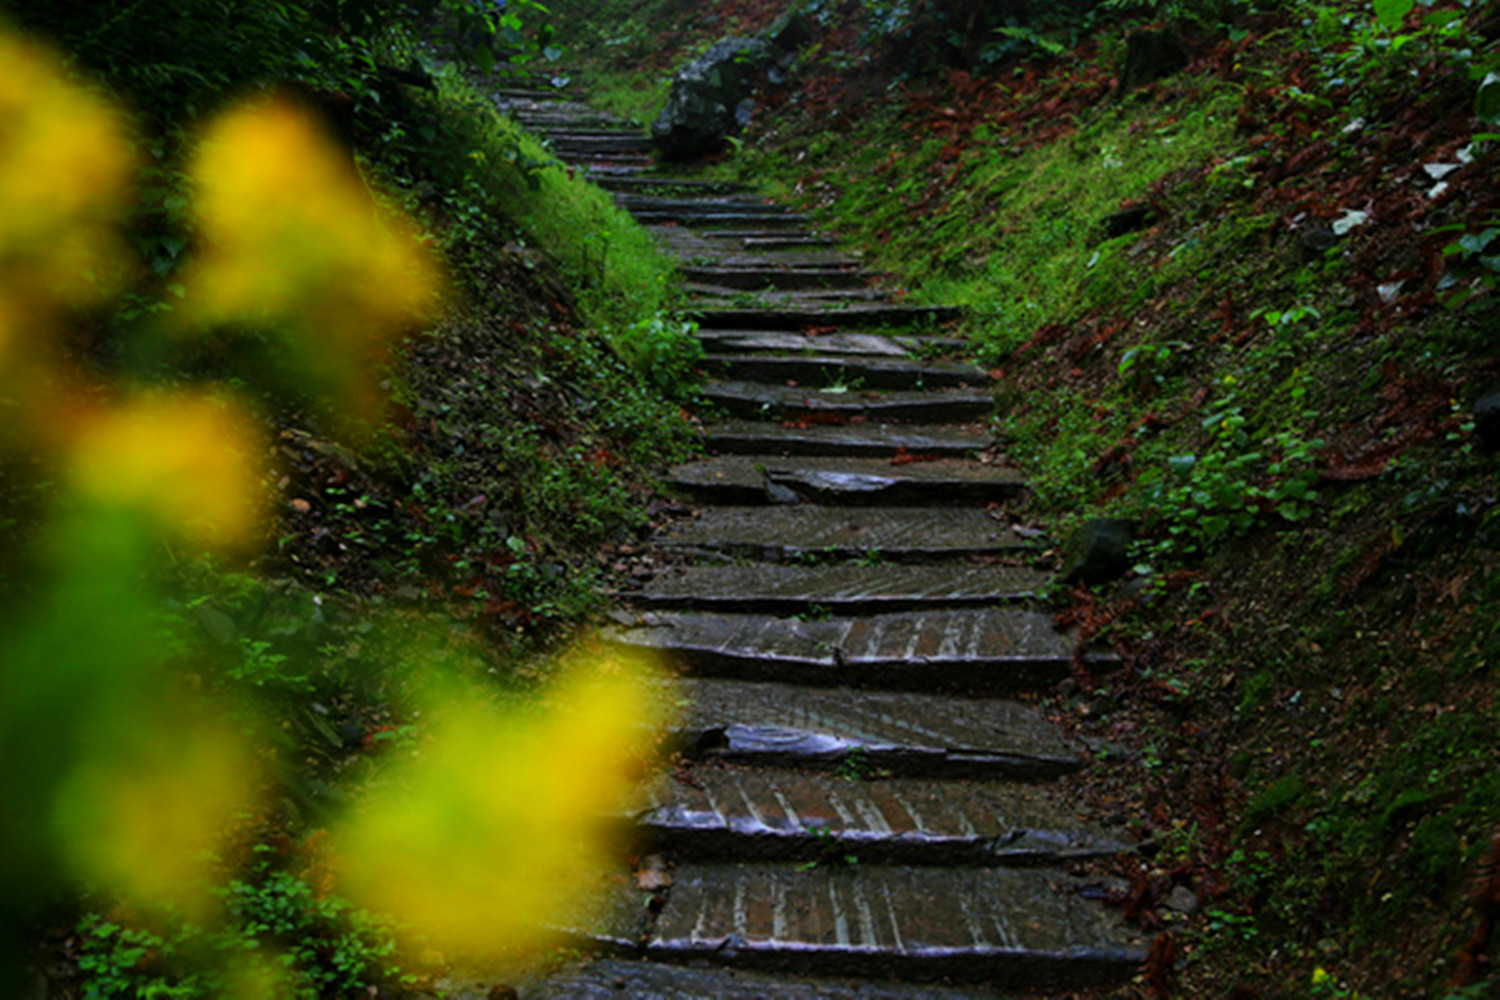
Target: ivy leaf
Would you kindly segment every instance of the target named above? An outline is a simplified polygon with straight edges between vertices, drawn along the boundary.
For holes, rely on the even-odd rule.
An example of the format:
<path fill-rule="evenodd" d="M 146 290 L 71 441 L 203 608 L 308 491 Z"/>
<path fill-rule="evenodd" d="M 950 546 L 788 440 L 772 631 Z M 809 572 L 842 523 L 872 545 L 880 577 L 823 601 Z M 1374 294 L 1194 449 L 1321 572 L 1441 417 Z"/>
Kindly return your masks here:
<path fill-rule="evenodd" d="M 1381 25 L 1385 30 L 1394 32 L 1400 28 L 1406 17 L 1415 6 L 1415 0 L 1374 0 L 1374 10 Z"/>

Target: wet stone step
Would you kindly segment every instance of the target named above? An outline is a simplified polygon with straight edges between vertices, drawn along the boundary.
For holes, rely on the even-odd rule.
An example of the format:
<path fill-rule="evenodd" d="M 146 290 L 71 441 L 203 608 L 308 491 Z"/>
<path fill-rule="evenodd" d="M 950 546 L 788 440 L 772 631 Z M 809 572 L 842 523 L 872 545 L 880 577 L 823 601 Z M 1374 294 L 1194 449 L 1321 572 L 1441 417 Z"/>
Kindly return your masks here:
<path fill-rule="evenodd" d="M 666 191 L 691 192 L 712 195 L 743 194 L 754 191 L 750 186 L 737 182 L 684 177 L 667 174 L 654 174 L 619 182 L 608 185 L 623 192 L 645 193 L 658 189 Z"/>
<path fill-rule="evenodd" d="M 767 481 L 791 491 L 798 498 L 826 505 L 977 505 L 1004 501 L 1023 491 L 1026 485 L 1017 471 L 967 460 L 952 459 L 894 464 L 888 459 L 829 457 L 791 458 L 767 455 L 719 456 L 675 467 L 667 474 L 672 486 L 701 501 L 742 505 L 786 501 L 786 493 L 768 488 Z"/>
<path fill-rule="evenodd" d="M 1020 608 L 949 609 L 813 619 L 721 612 L 650 612 L 640 616 L 639 625 L 610 628 L 609 640 L 621 646 L 662 651 L 678 666 L 698 676 L 799 683 L 822 686 L 877 687 L 892 690 L 1010 694 L 1044 689 L 1070 675 L 1074 641 L 1054 629 L 1051 615 Z"/>
<path fill-rule="evenodd" d="M 861 257 L 850 254 L 832 251 L 775 251 L 753 252 L 714 241 L 700 240 L 691 241 L 680 236 L 665 238 L 669 250 L 693 266 L 733 268 L 774 268 L 780 270 L 835 270 L 842 271 L 861 270 L 863 262 Z M 676 233 L 691 236 L 693 231 L 678 229 Z M 663 233 L 674 232 L 669 227 L 658 230 Z"/>
<path fill-rule="evenodd" d="M 706 284 L 688 280 L 684 285 L 684 291 L 694 298 L 693 306 L 694 310 L 754 306 L 765 309 L 809 308 L 822 305 L 839 305 L 884 302 L 890 297 L 887 291 L 869 287 L 849 288 L 810 288 L 790 291 L 774 290 L 749 293 L 730 286 Z"/>
<path fill-rule="evenodd" d="M 945 389 L 881 392 L 840 390 L 832 391 L 770 385 L 757 382 L 712 382 L 702 386 L 698 393 L 719 411 L 732 416 L 760 419 L 821 422 L 833 425 L 855 419 L 911 423 L 973 422 L 987 416 L 994 408 L 993 396 L 988 389 Z"/>
<path fill-rule="evenodd" d="M 724 307 L 696 308 L 691 311 L 702 327 L 713 329 L 799 330 L 808 327 L 843 328 L 877 326 L 897 326 L 942 323 L 959 318 L 963 312 L 958 307 L 938 306 L 912 306 L 889 304 L 847 305 L 846 306 L 757 308 Z"/>
<path fill-rule="evenodd" d="M 801 332 L 740 330 L 709 330 L 699 332 L 700 340 L 708 351 L 722 355 L 765 352 L 800 353 L 815 355 L 850 355 L 909 359 L 910 351 L 900 343 L 884 335 L 855 333 L 810 334 Z"/>
<path fill-rule="evenodd" d="M 752 291 L 768 289 L 793 290 L 818 288 L 835 289 L 865 288 L 878 276 L 871 272 L 848 268 L 789 268 L 773 266 L 708 266 L 690 265 L 678 269 L 684 279 L 696 285 Z"/>
<path fill-rule="evenodd" d="M 1127 844 L 1093 830 L 1062 808 L 1050 794 L 1038 786 L 925 779 L 873 779 L 805 772 L 701 766 L 668 774 L 651 791 L 651 805 L 639 820 L 651 843 L 695 860 L 776 861 L 823 861 L 852 858 L 863 864 L 1014 866 L 1056 865 L 1126 851 Z"/>
<path fill-rule="evenodd" d="M 724 968 L 702 968 L 654 962 L 607 958 L 573 966 L 521 987 L 520 1000 L 769 1000 L 987 1000 L 995 993 L 927 984 L 915 985 L 861 979 L 781 976 Z M 477 989 L 471 1000 L 486 1000 L 494 995 Z"/>
<path fill-rule="evenodd" d="M 615 153 L 639 156 L 648 156 L 652 154 L 653 148 L 649 139 L 625 134 L 608 137 L 584 137 L 562 133 L 552 132 L 546 134 L 547 140 L 559 155 L 586 156 Z"/>
<path fill-rule="evenodd" d="M 993 383 L 989 374 L 976 366 L 960 363 L 898 358 L 856 357 L 832 354 L 773 355 L 752 353 L 729 354 L 711 353 L 704 358 L 703 367 L 711 373 L 746 382 L 794 383 L 818 389 L 840 386 L 861 389 L 903 390 L 956 387 L 990 387 Z"/>
<path fill-rule="evenodd" d="M 633 211 L 677 212 L 693 214 L 715 214 L 784 215 L 799 216 L 786 207 L 751 197 L 703 197 L 693 198 L 667 197 L 638 194 L 620 194 L 616 199 L 621 206 Z"/>
<path fill-rule="evenodd" d="M 772 561 L 825 560 L 862 558 L 878 565 L 882 561 L 911 561 L 976 556 L 1013 554 L 1030 546 L 984 510 L 958 508 L 898 507 L 835 508 L 807 505 L 710 507 L 697 519 L 675 525 L 656 540 L 659 546 L 671 550 L 689 549 Z"/>
<path fill-rule="evenodd" d="M 993 438 L 986 433 L 962 427 L 866 423 L 849 426 L 829 426 L 803 421 L 783 425 L 766 421 L 729 419 L 715 422 L 705 434 L 709 448 L 723 454 L 754 455 L 840 456 L 890 459 L 903 453 L 920 459 L 961 458 L 993 445 Z"/>
<path fill-rule="evenodd" d="M 668 223 L 690 226 L 708 227 L 752 222 L 760 226 L 791 227 L 805 226 L 808 221 L 806 217 L 762 207 L 760 210 L 745 209 L 717 210 L 706 208 L 687 210 L 631 209 L 631 214 L 641 224 L 650 225 Z"/>
<path fill-rule="evenodd" d="M 809 247 L 827 247 L 837 245 L 837 241 L 830 237 L 815 235 L 793 236 L 761 235 L 761 236 L 746 235 L 740 237 L 741 244 L 747 249 L 767 251 Z"/>
<path fill-rule="evenodd" d="M 1145 955 L 1145 942 L 1104 905 L 1080 894 L 1087 884 L 1059 872 L 1043 870 L 866 867 L 813 869 L 789 864 L 693 865 L 678 867 L 668 899 L 646 948 L 649 956 L 681 961 L 699 959 L 717 965 L 838 975 L 853 974 L 911 980 L 951 979 L 1027 988 L 1071 988 L 1122 982 L 1136 973 Z"/>
<path fill-rule="evenodd" d="M 939 608 L 986 607 L 1034 598 L 1049 581 L 1050 575 L 1023 567 L 1000 565 L 850 565 L 808 566 L 756 564 L 747 566 L 729 565 L 676 566 L 665 569 L 639 592 L 628 596 L 633 604 L 655 610 L 709 610 L 748 613 L 793 614 L 819 610 L 835 614 L 871 614 Z"/>
<path fill-rule="evenodd" d="M 687 706 L 674 731 L 680 748 L 689 757 L 738 765 L 820 771 L 875 777 L 1032 780 L 1048 780 L 1077 770 L 1085 763 L 1079 751 L 1038 710 L 1015 701 L 843 688 L 824 689 L 788 684 L 698 678 L 678 680 L 675 693 Z"/>

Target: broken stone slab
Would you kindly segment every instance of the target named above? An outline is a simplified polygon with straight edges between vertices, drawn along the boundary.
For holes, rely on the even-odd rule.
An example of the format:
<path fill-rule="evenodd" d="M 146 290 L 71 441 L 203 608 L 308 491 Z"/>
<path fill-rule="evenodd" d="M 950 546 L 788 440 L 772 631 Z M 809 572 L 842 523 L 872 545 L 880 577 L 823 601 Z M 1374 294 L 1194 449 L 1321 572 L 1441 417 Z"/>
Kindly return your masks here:
<path fill-rule="evenodd" d="M 699 395 L 718 410 L 731 416 L 767 420 L 827 422 L 831 425 L 852 420 L 871 420 L 896 423 L 968 423 L 987 417 L 994 408 L 994 397 L 988 389 L 947 388 L 918 391 L 841 391 L 833 392 L 774 385 L 757 382 L 720 381 L 700 386 Z"/>
<path fill-rule="evenodd" d="M 954 362 L 926 361 L 910 358 L 855 357 L 833 354 L 809 354 L 779 355 L 754 353 L 732 354 L 710 353 L 704 358 L 703 367 L 711 373 L 744 382 L 765 382 L 783 385 L 791 383 L 814 389 L 922 390 L 931 388 L 990 387 L 993 383 L 989 374 L 976 366 Z"/>
<path fill-rule="evenodd" d="M 801 422 L 789 426 L 763 421 L 729 419 L 716 422 L 706 431 L 706 443 L 710 449 L 722 454 L 800 456 L 839 456 L 889 459 L 904 452 L 922 459 L 944 458 L 951 459 L 962 458 L 992 445 L 994 439 L 986 433 L 964 427 L 947 427 L 940 425 L 892 425 L 867 422 L 843 427 Z"/>
<path fill-rule="evenodd" d="M 663 570 L 638 593 L 631 595 L 632 603 L 654 610 L 708 610 L 791 615 L 816 610 L 838 614 L 869 614 L 941 608 L 986 607 L 1034 598 L 1047 584 L 1047 575 L 1026 568 L 1001 565 L 854 565 L 808 566 L 758 564 L 749 566 L 726 565 L 676 566 Z"/>
<path fill-rule="evenodd" d="M 777 266 L 773 264 L 742 266 L 709 265 L 693 264 L 679 268 L 679 272 L 685 280 L 695 285 L 752 291 L 769 290 L 838 289 L 865 289 L 877 276 L 872 272 L 849 268 L 794 268 Z"/>
<path fill-rule="evenodd" d="M 1122 852 L 1129 846 L 1090 828 L 1062 808 L 1053 796 L 1037 786 L 927 779 L 863 779 L 808 772 L 699 766 L 664 775 L 650 792 L 651 805 L 637 820 L 651 845 L 697 860 L 770 861 L 821 861 L 852 858 L 860 863 L 960 866 L 1024 866 L 1055 865 Z"/>
<path fill-rule="evenodd" d="M 791 458 L 767 455 L 747 456 L 730 455 L 702 460 L 673 468 L 667 475 L 672 486 L 706 502 L 742 505 L 765 503 L 765 481 L 788 487 L 801 498 L 825 505 L 945 506 L 976 505 L 1005 501 L 1024 491 L 1026 484 L 1016 470 L 959 459 L 892 464 L 889 459 L 834 457 Z"/>
<path fill-rule="evenodd" d="M 853 304 L 840 307 L 827 306 L 800 308 L 790 307 L 761 309 L 732 307 L 693 308 L 689 311 L 702 327 L 712 329 L 747 329 L 798 330 L 809 327 L 843 328 L 877 326 L 904 326 L 948 322 L 962 316 L 961 308 L 946 306 L 914 306 L 890 304 Z"/>
<path fill-rule="evenodd" d="M 678 667 L 696 676 L 896 690 L 1007 694 L 1041 690 L 1070 676 L 1075 641 L 1054 628 L 1051 615 L 1023 608 L 997 607 L 930 610 L 815 619 L 721 612 L 653 612 L 642 615 L 638 625 L 611 628 L 605 635 L 616 646 L 659 651 Z"/>
<path fill-rule="evenodd" d="M 831 975 L 857 974 L 903 980 L 972 981 L 1008 987 L 1067 989 L 1124 982 L 1139 972 L 1147 942 L 1100 902 L 1083 896 L 1091 884 L 1053 870 L 802 866 L 787 864 L 685 864 L 676 869 L 674 887 L 646 948 L 649 957 L 762 970 L 782 970 Z"/>
<path fill-rule="evenodd" d="M 724 968 L 702 968 L 664 963 L 618 959 L 600 959 L 568 967 L 522 985 L 518 995 L 521 1000 L 768 1000 L 935 1000 L 990 1000 L 994 993 L 928 984 L 915 985 L 842 977 L 834 979 L 788 975 L 779 976 Z M 476 990 L 471 997 L 457 1000 L 495 1000 L 484 990 Z"/>
<path fill-rule="evenodd" d="M 983 510 L 960 508 L 898 507 L 833 508 L 809 505 L 708 508 L 698 519 L 674 525 L 656 540 L 665 549 L 710 551 L 774 561 L 854 559 L 905 561 L 1011 554 L 1028 549 L 1030 544 Z"/>
<path fill-rule="evenodd" d="M 677 744 L 688 757 L 749 766 L 836 772 L 866 776 L 1045 781 L 1076 771 L 1085 763 L 1081 751 L 1034 707 L 1008 700 L 841 688 L 821 689 L 799 685 L 714 679 L 677 680 L 675 694 L 684 702 L 686 715 L 674 728 Z"/>

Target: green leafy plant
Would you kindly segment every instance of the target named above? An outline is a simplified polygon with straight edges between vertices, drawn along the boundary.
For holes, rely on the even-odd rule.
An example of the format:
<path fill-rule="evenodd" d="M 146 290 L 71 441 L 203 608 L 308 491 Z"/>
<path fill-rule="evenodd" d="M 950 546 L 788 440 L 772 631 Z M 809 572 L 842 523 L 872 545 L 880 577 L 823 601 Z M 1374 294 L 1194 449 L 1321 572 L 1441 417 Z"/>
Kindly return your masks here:
<path fill-rule="evenodd" d="M 663 392 L 678 398 L 688 398 L 698 377 L 697 368 L 704 358 L 703 346 L 697 336 L 698 323 L 671 314 L 657 313 L 617 330 L 610 339 L 617 352 L 628 365 Z"/>

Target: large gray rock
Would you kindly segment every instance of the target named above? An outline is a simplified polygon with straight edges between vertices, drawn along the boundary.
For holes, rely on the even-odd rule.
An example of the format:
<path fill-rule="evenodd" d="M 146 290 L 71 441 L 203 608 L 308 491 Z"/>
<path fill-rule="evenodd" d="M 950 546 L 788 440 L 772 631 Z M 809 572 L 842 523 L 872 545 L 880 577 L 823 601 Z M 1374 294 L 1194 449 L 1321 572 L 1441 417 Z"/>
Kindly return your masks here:
<path fill-rule="evenodd" d="M 743 129 L 753 104 L 746 107 L 775 57 L 771 43 L 758 38 L 731 37 L 718 42 L 703 55 L 678 72 L 673 81 L 667 104 L 652 127 L 653 137 L 663 155 L 671 159 L 687 159 L 719 151 L 727 138 Z"/>

